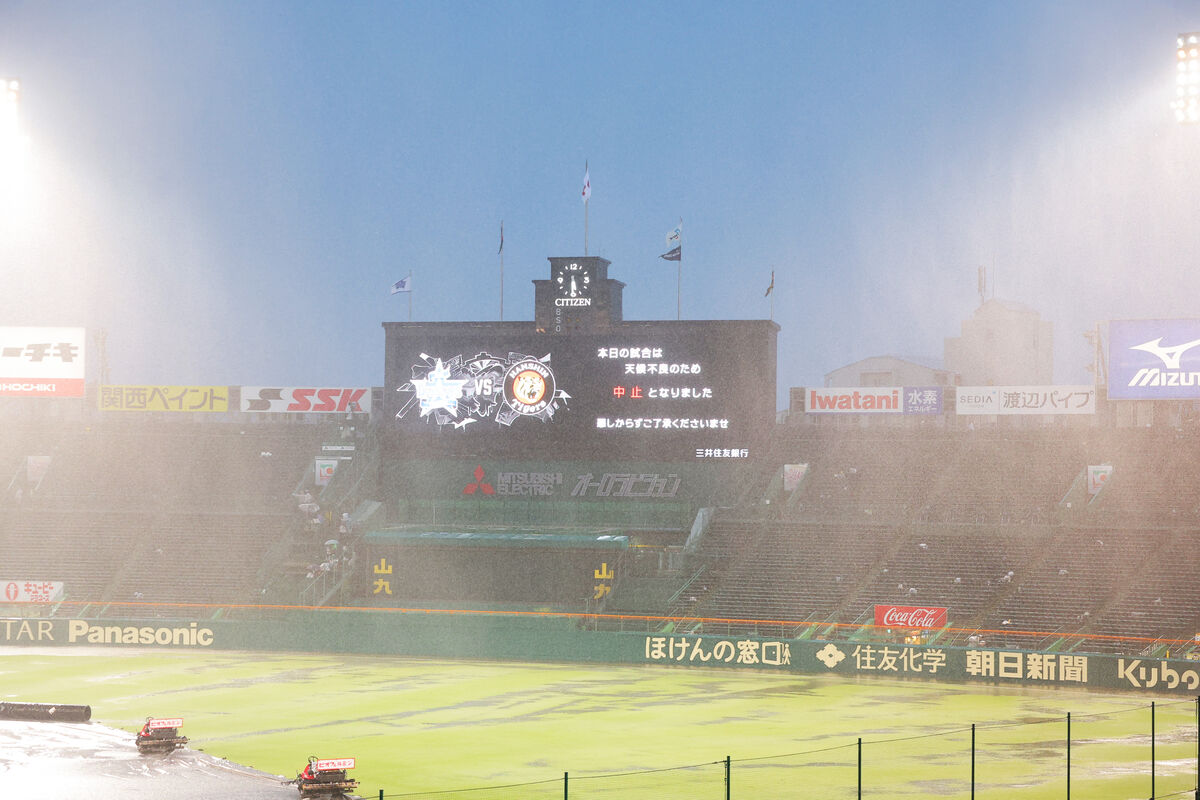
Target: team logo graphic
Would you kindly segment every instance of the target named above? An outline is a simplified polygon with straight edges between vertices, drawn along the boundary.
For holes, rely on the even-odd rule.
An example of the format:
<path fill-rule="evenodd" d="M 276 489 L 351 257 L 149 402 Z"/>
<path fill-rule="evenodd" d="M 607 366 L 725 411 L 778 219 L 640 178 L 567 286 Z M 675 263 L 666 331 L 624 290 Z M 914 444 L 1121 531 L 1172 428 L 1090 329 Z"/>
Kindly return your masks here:
<path fill-rule="evenodd" d="M 526 358 L 512 365 L 507 371 L 504 381 L 504 401 L 511 410 L 522 416 L 536 416 L 546 409 L 554 400 L 556 395 L 554 376 L 549 367 L 537 360 Z"/>
<path fill-rule="evenodd" d="M 494 356 L 485 351 L 469 358 L 458 355 L 448 359 L 421 354 L 421 361 L 413 366 L 411 380 L 396 388 L 405 398 L 396 416 L 399 420 L 418 410 L 417 417 L 432 421 L 439 426 L 449 425 L 461 429 L 473 423 L 488 420 L 507 427 L 521 417 L 534 417 L 548 423 L 571 396 L 558 388 L 548 354 L 541 358 L 519 353 L 509 353 L 507 357 Z"/>

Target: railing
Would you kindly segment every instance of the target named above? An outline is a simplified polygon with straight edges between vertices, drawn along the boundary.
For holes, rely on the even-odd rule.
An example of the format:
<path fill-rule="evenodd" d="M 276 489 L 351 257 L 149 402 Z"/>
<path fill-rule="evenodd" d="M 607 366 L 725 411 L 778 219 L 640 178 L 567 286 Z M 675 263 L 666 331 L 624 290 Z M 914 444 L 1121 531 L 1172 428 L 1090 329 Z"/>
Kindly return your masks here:
<path fill-rule="evenodd" d="M 850 737 L 789 753 L 735 759 L 730 756 L 693 764 L 608 773 L 572 773 L 524 783 L 428 791 L 379 791 L 378 798 L 523 798 L 542 799 L 655 797 L 670 800 L 689 798 L 842 797 L 930 795 L 933 783 L 938 795 L 975 797 L 977 788 L 986 796 L 1017 798 L 1050 796 L 1047 790 L 1062 791 L 1066 797 L 1134 796 L 1192 798 L 1200 796 L 1200 698 L 1142 704 L 1125 710 L 962 725 L 931 731 Z"/>

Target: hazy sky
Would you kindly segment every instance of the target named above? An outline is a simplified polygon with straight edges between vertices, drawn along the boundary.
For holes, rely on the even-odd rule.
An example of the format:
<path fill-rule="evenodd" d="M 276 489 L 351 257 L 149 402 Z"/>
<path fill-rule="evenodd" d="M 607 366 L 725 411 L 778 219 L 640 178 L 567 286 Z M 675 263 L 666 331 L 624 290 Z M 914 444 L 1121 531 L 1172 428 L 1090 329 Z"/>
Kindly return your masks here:
<path fill-rule="evenodd" d="M 1030 305 L 1056 326 L 1056 381 L 1087 381 L 1084 331 L 1112 318 L 1200 316 L 1200 128 L 1180 128 L 1172 117 L 1175 35 L 1200 28 L 1200 4 L 1177 2 L 816 3 L 76 2 L 0 0 L 0 74 L 22 81 L 23 172 L 0 175 L 0 325 L 76 325 L 107 329 L 113 383 L 379 385 L 383 382 L 383 321 L 407 319 L 408 296 L 388 294 L 389 284 L 412 271 L 414 321 L 499 319 L 499 222 L 504 221 L 504 318 L 533 319 L 532 280 L 549 277 L 547 256 L 583 254 L 582 173 L 590 162 L 589 251 L 611 260 L 610 275 L 624 281 L 626 319 L 676 318 L 676 267 L 660 259 L 668 229 L 684 218 L 682 310 L 688 319 L 762 319 L 772 314 L 764 292 L 774 268 L 780 395 L 859 358 L 888 353 L 936 358 L 978 305 L 976 267 L 994 268 L 996 296 Z"/>

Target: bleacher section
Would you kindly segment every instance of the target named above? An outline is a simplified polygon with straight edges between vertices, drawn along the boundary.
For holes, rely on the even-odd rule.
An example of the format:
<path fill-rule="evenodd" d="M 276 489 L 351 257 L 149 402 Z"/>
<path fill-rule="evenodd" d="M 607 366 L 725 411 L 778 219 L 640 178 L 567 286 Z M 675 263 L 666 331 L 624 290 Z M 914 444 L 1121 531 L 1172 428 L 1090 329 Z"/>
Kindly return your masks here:
<path fill-rule="evenodd" d="M 723 577 L 704 610 L 704 616 L 766 620 L 795 620 L 817 622 L 831 619 L 866 578 L 875 570 L 897 536 L 896 529 L 884 527 L 821 525 L 774 523 L 751 529 L 740 528 L 735 524 L 718 523 L 710 535 L 717 539 L 738 539 L 741 543 L 740 551 L 731 553 L 726 569 L 714 569 L 714 579 Z"/>
<path fill-rule="evenodd" d="M 457 494 L 468 479 L 456 466 L 438 493 L 390 490 L 378 459 L 364 457 L 334 480 L 332 500 L 317 498 L 333 523 L 305 519 L 292 495 L 324 437 L 318 425 L 115 424 L 92 428 L 0 429 L 0 464 L 7 487 L 0 501 L 0 538 L 10 579 L 64 580 L 69 598 L 109 604 L 139 601 L 160 613 L 159 603 L 350 602 L 373 606 L 557 608 L 594 615 L 632 614 L 661 629 L 748 631 L 781 636 L 903 636 L 870 628 L 875 605 L 945 607 L 950 629 L 931 634 L 947 644 L 985 640 L 999 646 L 1141 652 L 1161 638 L 1189 638 L 1200 629 L 1200 547 L 1200 435 L 1175 430 L 1072 427 L 969 430 L 778 426 L 766 463 L 747 462 L 719 497 L 743 500 L 697 517 L 697 500 L 650 502 Z M 374 499 L 371 525 L 347 542 L 360 558 L 337 560 L 330 572 L 319 570 L 325 539 L 337 533 L 337 513 Z M 51 465 L 38 491 L 15 498 L 26 455 L 50 455 Z M 1086 492 L 1087 467 L 1113 464 L 1108 484 L 1093 498 Z M 790 496 L 781 489 L 781 466 L 807 463 L 807 475 Z M 386 558 L 390 595 L 372 583 L 380 577 Z M 598 536 L 623 537 L 620 545 L 593 546 Z"/>
<path fill-rule="evenodd" d="M 312 531 L 291 494 L 302 476 L 310 474 L 323 432 L 315 426 L 243 426 L 152 422 L 135 425 L 121 422 L 99 427 L 61 426 L 4 438 L 11 450 L 0 454 L 11 484 L 0 500 L 0 544 L 6 555 L 5 579 L 63 582 L 67 600 L 97 604 L 140 603 L 145 613 L 172 614 L 166 603 L 238 604 L 260 602 L 265 585 L 284 567 L 267 559 L 269 551 L 278 557 L 280 543 L 294 542 L 317 558 L 323 531 Z M 51 464 L 39 486 L 25 482 L 23 464 L 26 455 L 50 455 Z"/>
<path fill-rule="evenodd" d="M 773 463 L 808 463 L 808 474 L 799 488 L 762 521 L 762 505 L 722 510 L 678 579 L 704 571 L 702 586 L 685 594 L 670 611 L 673 616 L 746 621 L 741 625 L 723 622 L 727 629 L 762 630 L 761 620 L 790 620 L 789 636 L 804 633 L 807 623 L 870 625 L 874 604 L 947 607 L 952 640 L 966 640 L 972 630 L 992 643 L 1015 647 L 1068 647 L 1101 650 L 1138 650 L 1140 644 L 1105 637 L 1185 638 L 1200 630 L 1200 592 L 1192 584 L 1200 559 L 1194 532 L 1200 525 L 1195 490 L 1200 484 L 1200 437 L 1175 431 L 1086 429 L 946 431 L 807 428 L 781 432 L 772 455 Z M 1114 464 L 1111 481 L 1091 503 L 1083 481 L 1088 464 Z"/>

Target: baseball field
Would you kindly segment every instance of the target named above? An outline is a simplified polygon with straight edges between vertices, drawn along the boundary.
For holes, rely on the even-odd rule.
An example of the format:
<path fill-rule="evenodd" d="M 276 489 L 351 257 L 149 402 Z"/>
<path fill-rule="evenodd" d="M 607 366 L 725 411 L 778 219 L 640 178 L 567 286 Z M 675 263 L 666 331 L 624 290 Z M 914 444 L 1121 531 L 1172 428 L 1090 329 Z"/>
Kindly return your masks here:
<path fill-rule="evenodd" d="M 1061 689 L 986 688 L 917 682 L 657 666 L 610 666 L 438 660 L 343 655 L 245 654 L 114 650 L 54 651 L 0 650 L 0 700 L 89 704 L 94 722 L 133 731 L 149 716 L 182 716 L 191 748 L 291 779 L 311 754 L 323 758 L 356 757 L 361 796 L 485 798 L 724 798 L 741 798 L 814 797 L 1062 798 L 1066 796 L 1069 769 L 1071 796 L 1094 798 L 1184 797 L 1195 791 L 1197 770 L 1197 702 L 1164 698 L 1154 704 L 1143 696 Z"/>

